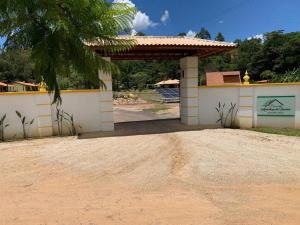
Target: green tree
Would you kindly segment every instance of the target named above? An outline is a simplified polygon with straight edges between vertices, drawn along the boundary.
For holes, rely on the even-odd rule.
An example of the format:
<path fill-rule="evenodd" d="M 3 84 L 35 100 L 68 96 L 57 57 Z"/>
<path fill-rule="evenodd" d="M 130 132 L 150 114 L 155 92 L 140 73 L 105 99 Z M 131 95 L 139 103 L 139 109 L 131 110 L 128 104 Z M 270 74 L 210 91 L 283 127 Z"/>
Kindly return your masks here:
<path fill-rule="evenodd" d="M 146 36 L 145 33 L 141 32 L 138 32 L 134 35 L 137 36 Z"/>
<path fill-rule="evenodd" d="M 283 74 L 288 71 L 300 67 L 300 32 L 295 32 L 286 34 L 282 31 L 274 31 L 269 33 L 265 34 L 264 42 L 260 51 L 254 59 L 253 65 L 257 70 L 259 74 L 265 70 L 270 70 L 278 74 Z"/>
<path fill-rule="evenodd" d="M 211 39 L 211 36 L 209 32 L 206 28 L 202 27 L 200 31 L 197 33 L 195 37 L 203 39 L 209 39 L 207 40 Z"/>
<path fill-rule="evenodd" d="M 268 80 L 271 80 L 276 77 L 276 73 L 273 72 L 269 70 L 266 70 L 264 71 L 260 74 L 260 78 Z"/>
<path fill-rule="evenodd" d="M 234 42 L 237 46 L 238 47 L 241 45 L 242 41 L 241 39 L 238 39 L 234 40 Z"/>
<path fill-rule="evenodd" d="M 104 52 L 114 52 L 130 48 L 134 43 L 131 41 L 125 41 L 116 38 L 117 34 L 129 28 L 136 11 L 134 8 L 124 3 L 111 3 L 104 0 L 95 0 L 91 1 L 81 0 L 57 0 L 53 1 L 15 0 L 1 0 L 0 5 L 0 36 L 7 38 L 4 47 L 7 49 L 11 48 L 22 49 L 31 48 L 34 65 L 34 71 L 37 81 L 44 80 L 47 85 L 49 91 L 54 91 L 54 101 L 60 100 L 60 88 L 57 79 L 58 75 L 62 76 L 70 74 L 71 70 L 91 81 L 95 83 L 99 81 L 97 74 L 98 68 L 107 72 L 113 69 L 113 65 L 100 57 L 85 44 L 89 41 L 93 41 L 98 40 L 105 45 Z"/>
<path fill-rule="evenodd" d="M 186 36 L 186 33 L 185 32 L 181 32 L 177 35 L 182 37 Z"/>
<path fill-rule="evenodd" d="M 249 40 L 245 40 L 241 42 L 236 52 L 236 56 L 234 57 L 233 62 L 236 66 L 237 70 L 241 71 L 241 74 L 244 74 L 247 69 L 251 77 L 251 79 L 256 80 L 260 79 L 259 77 L 261 72 L 266 69 L 261 68 L 256 65 L 258 57 L 260 57 L 261 51 L 262 47 L 263 49 L 263 44 L 261 40 L 259 39 L 253 39 Z"/>
<path fill-rule="evenodd" d="M 166 61 L 168 60 L 158 61 L 155 60 L 151 61 L 146 61 L 142 60 L 136 61 L 128 61 L 117 61 L 116 64 L 119 68 L 121 72 L 119 73 L 113 73 L 113 89 L 117 91 L 121 89 L 127 89 L 138 88 L 140 89 L 146 86 L 146 84 L 154 84 L 162 80 L 170 78 L 171 79 L 179 79 L 180 75 L 179 61 Z M 141 79 L 141 75 L 144 76 L 144 79 Z M 142 85 L 137 85 L 139 83 Z"/>
<path fill-rule="evenodd" d="M 221 41 L 221 42 L 225 41 L 225 38 L 221 32 L 218 32 L 215 39 L 217 41 Z"/>
<path fill-rule="evenodd" d="M 35 82 L 35 78 L 33 74 L 34 64 L 30 58 L 31 52 L 30 50 L 22 50 L 22 49 L 17 51 L 15 50 L 3 51 L 0 55 L 0 81 L 3 81 L 9 83 L 16 81 L 18 81 Z"/>

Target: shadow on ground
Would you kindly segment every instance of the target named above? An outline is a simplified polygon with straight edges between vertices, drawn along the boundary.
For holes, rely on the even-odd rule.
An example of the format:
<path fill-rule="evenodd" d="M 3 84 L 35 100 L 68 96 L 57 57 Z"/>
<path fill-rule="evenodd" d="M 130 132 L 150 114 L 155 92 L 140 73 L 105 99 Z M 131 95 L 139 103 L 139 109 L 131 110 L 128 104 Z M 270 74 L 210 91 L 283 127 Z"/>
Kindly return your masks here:
<path fill-rule="evenodd" d="M 81 139 L 95 138 L 104 137 L 129 136 L 153 134 L 168 133 L 184 131 L 189 131 L 206 129 L 217 128 L 216 126 L 189 126 L 181 123 L 180 119 L 164 119 L 160 120 L 140 121 L 131 122 L 127 122 L 115 123 L 115 130 L 110 132 L 95 132 L 80 134 L 77 138 Z"/>

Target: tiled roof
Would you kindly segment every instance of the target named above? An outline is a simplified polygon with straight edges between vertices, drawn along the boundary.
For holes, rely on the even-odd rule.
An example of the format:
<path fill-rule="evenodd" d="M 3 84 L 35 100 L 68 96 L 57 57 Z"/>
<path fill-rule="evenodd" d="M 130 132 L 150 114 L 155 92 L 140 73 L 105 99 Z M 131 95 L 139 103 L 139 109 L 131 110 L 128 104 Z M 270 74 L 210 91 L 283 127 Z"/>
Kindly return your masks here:
<path fill-rule="evenodd" d="M 13 82 L 15 83 L 26 86 L 36 87 L 40 87 L 38 86 L 40 85 L 32 83 L 20 82 Z"/>
<path fill-rule="evenodd" d="M 13 85 L 1 82 L 0 81 L 0 86 L 10 87 L 14 86 Z"/>
<path fill-rule="evenodd" d="M 137 46 L 194 46 L 199 47 L 203 46 L 222 47 L 234 47 L 237 45 L 233 43 L 215 41 L 196 38 L 189 37 L 171 36 L 119 36 L 118 39 L 133 40 L 135 41 Z M 93 41 L 95 42 L 91 42 L 87 43 L 87 45 L 92 46 L 101 46 L 101 43 L 97 41 Z"/>
<path fill-rule="evenodd" d="M 178 84 L 181 82 L 179 80 L 175 79 L 174 80 L 168 79 L 170 80 L 161 81 L 155 84 L 156 85 L 171 85 Z"/>

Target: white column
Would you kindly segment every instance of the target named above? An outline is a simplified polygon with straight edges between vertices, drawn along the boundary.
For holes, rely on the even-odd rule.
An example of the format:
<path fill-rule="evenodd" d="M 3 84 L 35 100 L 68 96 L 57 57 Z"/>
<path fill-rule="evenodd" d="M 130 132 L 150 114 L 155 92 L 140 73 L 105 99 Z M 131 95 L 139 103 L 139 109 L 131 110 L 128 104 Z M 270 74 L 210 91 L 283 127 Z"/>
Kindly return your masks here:
<path fill-rule="evenodd" d="M 100 100 L 99 98 L 100 104 L 100 108 L 99 112 L 100 120 L 100 127 L 101 131 L 113 131 L 114 129 L 113 108 L 113 103 L 112 82 L 112 77 L 110 73 L 104 73 L 103 71 L 99 70 L 98 77 L 105 83 L 106 87 L 107 88 L 100 88 Z M 105 57 L 105 60 L 109 61 L 111 60 L 109 57 Z"/>
<path fill-rule="evenodd" d="M 190 56 L 192 57 L 187 57 L 180 59 L 181 74 L 180 85 L 180 110 L 181 122 L 188 125 L 198 125 L 199 121 L 199 111 L 198 106 L 199 108 L 198 91 L 198 57 L 194 56 Z"/>
<path fill-rule="evenodd" d="M 38 115 L 37 117 L 38 131 L 40 137 L 45 137 L 54 135 L 53 134 L 53 126 L 51 112 L 51 100 L 49 95 L 47 94 L 49 93 L 42 93 L 44 94 L 39 94 L 35 95 L 35 98 Z"/>
<path fill-rule="evenodd" d="M 254 101 L 254 91 L 253 87 L 240 87 L 240 90 L 239 103 L 240 101 L 238 114 L 239 126 L 242 128 L 252 128 L 254 124 Z"/>

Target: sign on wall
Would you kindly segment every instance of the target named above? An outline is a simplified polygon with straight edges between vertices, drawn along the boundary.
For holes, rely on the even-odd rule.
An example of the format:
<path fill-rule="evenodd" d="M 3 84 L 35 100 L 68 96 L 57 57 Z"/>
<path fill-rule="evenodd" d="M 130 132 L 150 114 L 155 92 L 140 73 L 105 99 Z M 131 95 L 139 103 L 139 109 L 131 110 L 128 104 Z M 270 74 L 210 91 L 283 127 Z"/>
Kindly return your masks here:
<path fill-rule="evenodd" d="M 295 96 L 258 96 L 257 99 L 257 116 L 295 116 Z"/>

